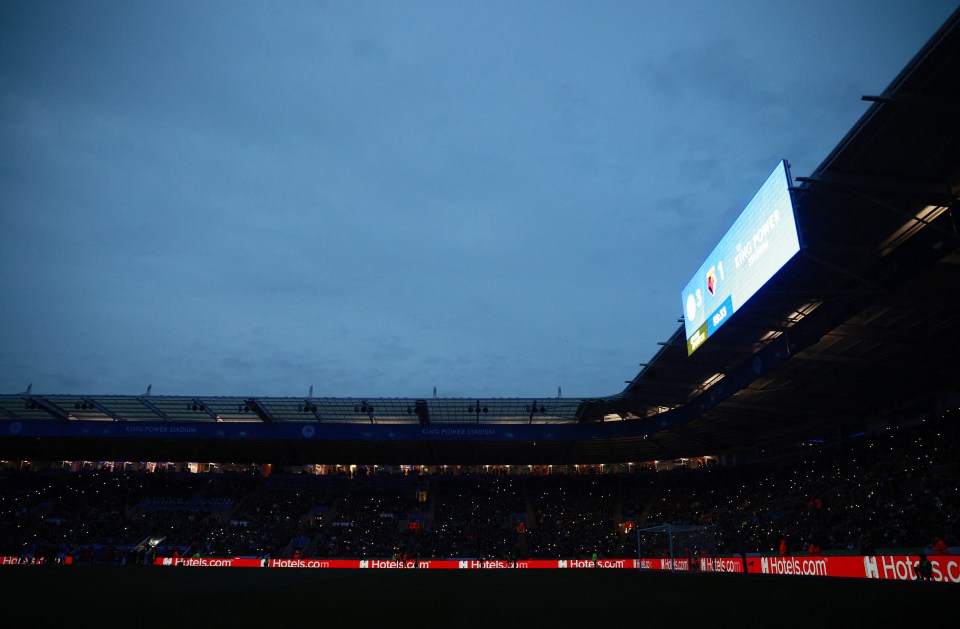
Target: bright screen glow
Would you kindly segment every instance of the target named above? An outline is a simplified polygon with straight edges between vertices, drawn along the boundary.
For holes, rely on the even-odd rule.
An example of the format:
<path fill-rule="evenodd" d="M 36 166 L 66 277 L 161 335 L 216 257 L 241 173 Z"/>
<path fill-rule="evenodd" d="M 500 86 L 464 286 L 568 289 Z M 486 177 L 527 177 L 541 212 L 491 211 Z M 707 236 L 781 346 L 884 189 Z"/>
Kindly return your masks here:
<path fill-rule="evenodd" d="M 799 251 L 799 240 L 789 188 L 790 180 L 787 163 L 782 160 L 683 290 L 682 299 L 688 355 L 692 354 L 718 329 L 785 264 Z"/>

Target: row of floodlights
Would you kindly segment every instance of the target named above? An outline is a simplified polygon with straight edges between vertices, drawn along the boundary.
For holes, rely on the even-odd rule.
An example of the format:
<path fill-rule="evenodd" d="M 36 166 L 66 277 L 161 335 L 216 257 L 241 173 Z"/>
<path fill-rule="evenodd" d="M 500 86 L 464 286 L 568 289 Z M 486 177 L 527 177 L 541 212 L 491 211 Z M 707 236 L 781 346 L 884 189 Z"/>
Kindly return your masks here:
<path fill-rule="evenodd" d="M 375 410 L 373 406 L 364 403 L 361 405 L 355 405 L 354 408 L 355 413 L 363 413 L 372 414 Z M 318 409 L 317 405 L 310 402 L 306 402 L 302 405 L 298 406 L 298 412 L 311 412 L 316 413 Z M 479 401 L 476 406 L 471 406 L 466 411 L 471 414 L 487 414 L 489 409 L 485 405 L 481 408 Z M 74 406 L 75 410 L 80 410 L 95 409 L 95 405 L 91 402 L 76 402 Z M 538 413 L 543 414 L 547 411 L 543 405 L 538 408 L 534 405 L 525 407 L 528 413 Z M 194 411 L 205 411 L 205 404 L 187 404 L 187 410 Z M 238 412 L 250 412 L 250 408 L 248 404 L 238 405 Z M 39 407 L 35 401 L 31 400 L 26 404 L 26 408 L 33 409 Z M 412 415 L 414 412 L 414 407 L 406 407 L 406 413 Z"/>
<path fill-rule="evenodd" d="M 316 413 L 318 409 L 317 405 L 306 401 L 303 405 L 298 406 L 298 412 L 312 412 Z M 477 407 L 471 406 L 466 411 L 471 414 L 487 414 L 489 410 L 487 406 L 480 407 L 478 402 Z M 375 409 L 371 406 L 365 405 L 357 405 L 353 408 L 356 413 L 373 413 Z M 77 410 L 95 409 L 94 403 L 78 402 L 73 406 Z M 187 410 L 198 411 L 205 411 L 205 404 L 195 404 L 187 404 Z M 544 414 L 546 410 L 542 404 L 538 409 L 536 406 L 527 406 L 526 409 L 529 412 Z M 250 412 L 250 406 L 245 404 L 238 407 L 238 412 Z M 36 402 L 31 401 L 27 406 L 32 409 L 38 408 Z M 407 407 L 406 411 L 409 415 L 414 413 L 413 407 Z"/>
<path fill-rule="evenodd" d="M 96 408 L 93 403 L 78 402 L 73 406 L 77 410 L 84 410 L 91 409 L 91 410 Z M 25 409 L 36 409 L 40 406 L 37 402 L 31 399 L 25 403 Z"/>

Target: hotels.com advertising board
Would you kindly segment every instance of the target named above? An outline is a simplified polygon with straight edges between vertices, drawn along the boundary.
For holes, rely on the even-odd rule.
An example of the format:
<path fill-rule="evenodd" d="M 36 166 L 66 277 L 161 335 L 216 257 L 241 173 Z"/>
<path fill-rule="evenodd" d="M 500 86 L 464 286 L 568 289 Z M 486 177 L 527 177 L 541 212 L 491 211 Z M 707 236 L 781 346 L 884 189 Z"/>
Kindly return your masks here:
<path fill-rule="evenodd" d="M 630 569 L 690 571 L 688 559 L 600 559 L 595 562 L 589 559 L 519 560 L 515 562 L 503 560 L 453 559 L 435 560 L 347 559 L 267 559 L 243 557 L 215 557 L 169 558 L 160 557 L 154 560 L 154 566 L 254 568 L 348 569 L 393 570 L 455 569 Z M 918 558 L 914 555 L 896 555 L 892 556 L 834 556 L 750 557 L 746 558 L 748 574 L 760 574 L 858 578 L 909 581 L 917 579 L 914 566 Z M 933 566 L 933 582 L 960 583 L 960 557 L 949 555 L 929 556 Z M 703 572 L 743 573 L 743 560 L 738 557 L 700 558 L 698 571 Z M 0 557 L 0 565 L 35 565 L 15 556 Z"/>

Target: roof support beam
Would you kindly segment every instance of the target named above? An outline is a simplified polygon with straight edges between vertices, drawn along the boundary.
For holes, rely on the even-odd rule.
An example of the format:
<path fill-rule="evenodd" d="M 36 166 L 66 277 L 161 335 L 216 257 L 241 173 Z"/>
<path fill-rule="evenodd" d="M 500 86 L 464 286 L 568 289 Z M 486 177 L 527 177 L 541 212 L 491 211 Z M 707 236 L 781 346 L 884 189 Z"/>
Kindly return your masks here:
<path fill-rule="evenodd" d="M 245 403 L 264 423 L 271 424 L 275 422 L 275 421 L 271 413 L 255 398 L 250 398 L 245 401 Z"/>
<path fill-rule="evenodd" d="M 682 380 L 666 378 L 659 378 L 654 376 L 635 381 L 633 384 L 636 387 L 640 387 L 647 388 L 651 387 L 655 388 L 663 386 L 672 387 L 685 390 L 690 389 L 695 389 L 703 385 L 703 381 L 698 381 Z"/>
<path fill-rule="evenodd" d="M 122 417 L 121 417 L 111 410 L 90 397 L 82 396 L 81 399 L 85 401 L 89 405 L 105 414 L 110 417 L 115 421 L 124 421 Z"/>
<path fill-rule="evenodd" d="M 848 276 L 866 286 L 872 287 L 876 294 L 884 294 L 890 291 L 877 283 L 849 270 L 821 258 L 815 255 L 808 250 L 803 250 L 801 254 L 812 261 L 839 273 Z M 869 292 L 864 294 L 873 294 Z"/>
<path fill-rule="evenodd" d="M 51 402 L 40 396 L 35 396 L 29 395 L 24 398 L 28 404 L 35 405 L 55 418 L 66 421 L 70 420 L 69 414 L 65 411 Z"/>
<path fill-rule="evenodd" d="M 953 95 L 932 93 L 904 92 L 896 93 L 884 92 L 883 94 L 877 95 L 862 95 L 861 100 L 869 102 L 886 103 L 890 103 L 936 107 L 951 107 L 955 109 L 960 108 L 960 101 Z"/>
<path fill-rule="evenodd" d="M 140 396 L 135 398 L 143 404 L 143 405 L 156 414 L 166 422 L 170 422 L 171 420 L 168 414 L 154 404 L 148 397 L 144 396 Z"/>
<path fill-rule="evenodd" d="M 211 409 L 209 405 L 202 400 L 193 397 L 193 402 L 198 408 L 197 410 L 201 411 L 205 413 L 212 419 L 217 420 L 218 418 L 217 414 Z"/>
<path fill-rule="evenodd" d="M 959 191 L 948 183 L 905 179 L 887 176 L 880 177 L 852 173 L 836 174 L 831 173 L 807 177 L 796 177 L 797 182 L 837 189 L 863 198 L 897 213 L 914 218 L 913 214 L 880 201 L 867 193 L 893 195 L 914 199 L 918 203 L 922 202 L 934 205 L 948 206 L 957 200 Z"/>

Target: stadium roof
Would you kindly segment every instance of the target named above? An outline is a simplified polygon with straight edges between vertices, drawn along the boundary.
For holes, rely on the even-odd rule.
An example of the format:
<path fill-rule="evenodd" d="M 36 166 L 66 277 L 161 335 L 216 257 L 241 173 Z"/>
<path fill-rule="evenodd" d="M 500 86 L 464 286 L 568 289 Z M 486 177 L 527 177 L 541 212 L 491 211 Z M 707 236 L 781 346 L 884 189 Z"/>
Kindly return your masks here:
<path fill-rule="evenodd" d="M 875 419 L 933 410 L 957 393 L 960 310 L 960 257 L 958 236 L 960 181 L 960 10 L 957 10 L 884 92 L 862 97 L 873 104 L 811 176 L 798 178 L 793 197 L 803 247 L 801 253 L 740 312 L 689 358 L 681 327 L 619 395 L 606 402 L 626 414 L 646 417 L 663 409 L 694 404 L 706 410 L 696 419 L 656 438 L 666 450 L 728 450 L 739 446 L 793 438 L 824 437 L 824 431 L 843 432 Z M 772 367 L 761 365 L 763 373 L 744 386 L 724 384 L 738 369 L 749 370 L 764 348 L 783 353 Z"/>
<path fill-rule="evenodd" d="M 682 325 L 620 393 L 601 399 L 426 399 L 417 413 L 418 399 L 179 397 L 12 394 L 0 396 L 0 457 L 45 459 L 339 461 L 378 463 L 573 463 L 639 461 L 753 450 L 778 444 L 848 435 L 876 422 L 935 411 L 958 402 L 960 324 L 960 12 L 959 8 L 882 93 L 864 96 L 870 107 L 810 177 L 798 177 L 792 193 L 802 245 L 802 251 L 701 347 L 688 357 Z"/>
<path fill-rule="evenodd" d="M 192 396 L 36 395 L 30 394 L 0 396 L 0 415 L 30 421 L 57 419 L 68 421 L 178 422 L 219 422 L 351 424 L 370 426 L 421 423 L 417 402 L 427 405 L 430 423 L 448 425 L 527 424 L 551 424 L 576 423 L 580 399 L 486 398 L 436 398 L 428 400 L 412 398 L 362 398 L 210 397 Z"/>

